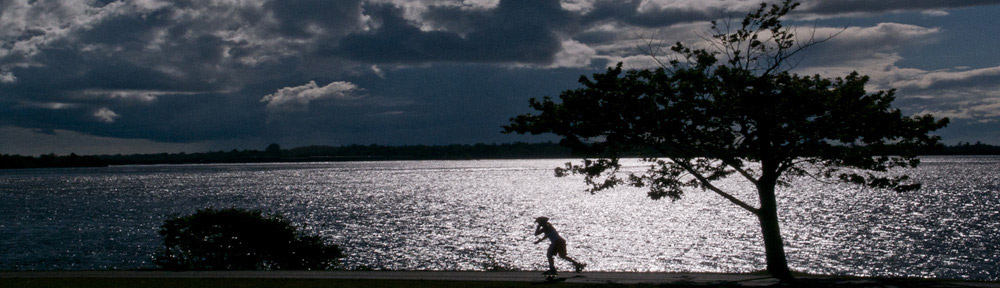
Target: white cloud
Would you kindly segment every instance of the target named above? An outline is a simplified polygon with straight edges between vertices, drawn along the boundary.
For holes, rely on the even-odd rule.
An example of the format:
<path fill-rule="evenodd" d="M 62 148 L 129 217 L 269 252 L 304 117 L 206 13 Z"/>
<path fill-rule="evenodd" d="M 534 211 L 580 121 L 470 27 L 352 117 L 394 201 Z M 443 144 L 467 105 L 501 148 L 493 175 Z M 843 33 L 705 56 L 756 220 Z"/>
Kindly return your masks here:
<path fill-rule="evenodd" d="M 220 90 L 218 91 L 194 92 L 186 91 L 170 91 L 148 90 L 122 89 L 89 89 L 81 91 L 82 95 L 89 99 L 93 98 L 97 98 L 127 100 L 132 100 L 147 103 L 156 101 L 159 97 L 170 95 L 191 95 L 203 93 L 226 93 L 231 91 Z"/>
<path fill-rule="evenodd" d="M 931 16 L 942 16 L 947 15 L 946 9 L 958 9 L 986 5 L 996 5 L 996 0 L 972 0 L 952 1 L 930 0 L 882 0 L 878 1 L 864 0 L 839 0 L 835 1 L 823 0 L 808 0 L 803 2 L 802 8 L 798 9 L 800 14 L 810 18 L 852 17 L 864 17 L 887 13 L 916 12 Z"/>
<path fill-rule="evenodd" d="M 677 24 L 661 29 L 654 29 L 639 27 L 621 27 L 610 24 L 602 24 L 591 27 L 581 33 L 577 36 L 582 42 L 595 50 L 596 56 L 591 58 L 607 59 L 609 67 L 619 62 L 625 62 L 625 68 L 631 67 L 637 69 L 660 67 L 647 52 L 654 52 L 657 57 L 668 57 L 669 48 L 677 42 L 691 44 L 695 47 L 704 47 L 702 36 L 708 33 L 709 24 L 704 22 Z"/>
<path fill-rule="evenodd" d="M 903 59 L 899 51 L 908 47 L 916 47 L 937 41 L 943 32 L 941 28 L 894 23 L 881 23 L 870 27 L 849 27 L 843 30 L 835 28 L 818 28 L 815 35 L 823 36 L 842 31 L 834 38 L 813 47 L 804 54 L 802 65 L 793 72 L 803 74 L 818 74 L 828 77 L 842 77 L 854 71 L 872 78 L 866 88 L 869 91 L 897 89 L 897 104 L 906 111 L 918 114 L 931 114 L 938 117 L 978 120 L 1000 117 L 1000 66 L 975 69 L 964 67 L 951 69 L 929 70 L 898 66 Z"/>
<path fill-rule="evenodd" d="M 802 74 L 820 74 L 830 77 L 843 76 L 853 71 L 888 79 L 890 69 L 895 73 L 908 72 L 893 65 L 903 59 L 897 54 L 901 48 L 917 46 L 936 41 L 942 30 L 939 28 L 887 22 L 871 26 L 853 26 L 844 28 L 828 27 L 793 27 L 793 34 L 797 35 L 800 43 L 813 39 L 820 40 L 836 35 L 837 36 L 809 48 L 792 61 L 799 64 L 794 72 Z M 681 42 L 690 47 L 712 49 L 706 37 L 711 34 L 708 23 L 698 22 L 673 25 L 664 29 L 645 29 L 634 27 L 618 27 L 611 25 L 598 25 L 585 30 L 579 38 L 590 40 L 583 43 L 595 49 L 597 54 L 594 58 L 610 59 L 609 65 L 613 65 L 620 61 L 625 63 L 625 68 L 654 68 L 660 66 L 653 58 L 648 56 L 648 50 L 656 50 L 654 54 L 662 61 L 666 62 L 676 57 L 668 50 L 674 43 Z"/>
<path fill-rule="evenodd" d="M 87 96 L 92 96 L 105 97 L 113 99 L 127 99 L 138 100 L 142 102 L 154 102 L 159 96 L 163 94 L 162 92 L 141 90 L 86 90 L 82 93 Z"/>
<path fill-rule="evenodd" d="M 12 72 L 6 71 L 0 71 L 0 83 L 5 83 L 9 84 L 10 83 L 14 83 L 17 81 L 17 77 L 14 76 Z"/>
<path fill-rule="evenodd" d="M 927 89 L 909 87 L 900 89 L 898 95 L 902 98 L 909 99 L 913 102 L 914 110 L 921 110 L 920 114 L 932 114 L 939 117 L 947 117 L 961 119 L 970 119 L 978 121 L 1000 117 L 1000 83 L 995 79 L 977 79 L 958 85 L 932 85 Z M 943 72 L 931 72 L 937 74 Z"/>
<path fill-rule="evenodd" d="M 759 2 L 749 1 L 738 1 L 734 3 L 725 1 L 684 0 L 683 0 L 642 0 L 637 9 L 639 13 L 650 13 L 661 12 L 669 10 L 676 11 L 688 11 L 706 13 L 712 12 L 733 11 L 738 11 L 742 12 L 749 11 L 756 8 Z"/>
<path fill-rule="evenodd" d="M 352 83 L 341 81 L 332 82 L 325 86 L 319 87 L 314 80 L 308 83 L 300 86 L 282 88 L 272 94 L 264 96 L 259 102 L 267 103 L 266 110 L 273 112 L 289 112 L 304 111 L 308 110 L 310 102 L 322 99 L 354 100 L 362 98 L 355 93 L 362 91 L 359 87 Z"/>
<path fill-rule="evenodd" d="M 463 6 L 471 7 L 474 9 L 488 9 L 495 8 L 499 4 L 500 0 L 463 0 L 462 2 Z"/>
<path fill-rule="evenodd" d="M 55 102 L 23 102 L 13 106 L 16 108 L 20 108 L 24 107 L 31 108 L 38 108 L 52 110 L 60 110 L 77 108 L 81 105 L 73 103 Z"/>
<path fill-rule="evenodd" d="M 373 64 L 370 68 L 371 68 L 372 72 L 378 76 L 380 78 L 385 79 L 385 74 L 383 70 L 378 67 L 378 66 Z"/>
<path fill-rule="evenodd" d="M 623 69 L 654 69 L 663 67 L 663 60 L 657 61 L 660 58 L 653 57 L 649 55 L 634 55 L 630 56 L 621 57 L 611 56 L 605 58 L 608 59 L 607 65 L 609 68 L 617 65 L 621 61 Z"/>
<path fill-rule="evenodd" d="M 31 58 L 36 56 L 45 47 L 51 43 L 66 38 L 72 31 L 87 27 L 102 17 L 102 10 L 89 6 L 88 1 L 65 1 L 57 3 L 46 2 L 40 3 L 32 3 L 25 1 L 9 1 L 3 5 L 0 17 L 0 40 L 4 40 L 0 46 L 0 58 L 9 57 L 14 60 L 7 65 L 33 65 Z M 109 7 L 116 7 L 119 5 L 109 5 Z"/>
<path fill-rule="evenodd" d="M 826 27 L 798 27 L 794 33 L 799 36 L 799 41 L 807 41 L 812 34 L 818 40 L 837 34 L 832 38 L 809 48 L 794 61 L 802 60 L 793 72 L 801 74 L 818 74 L 828 77 L 842 77 L 854 71 L 872 77 L 866 90 L 871 91 L 897 89 L 897 105 L 908 113 L 925 114 L 978 121 L 1000 117 L 1000 84 L 1000 66 L 979 69 L 959 68 L 929 71 L 921 69 L 898 66 L 904 58 L 900 54 L 901 50 L 937 42 L 944 32 L 941 28 L 888 22 L 869 26 L 853 26 L 844 28 Z M 588 36 L 580 38 L 592 40 L 588 45 L 596 50 L 597 54 L 591 58 L 607 58 L 609 67 L 623 61 L 626 69 L 655 68 L 659 66 L 655 60 L 639 51 L 643 42 L 625 28 L 603 25 L 592 27 L 583 33 Z M 704 41 L 690 37 L 708 26 L 703 23 L 682 24 L 670 27 L 671 33 L 661 33 L 669 37 L 651 37 L 669 45 L 678 40 L 694 47 L 706 47 Z M 663 55 L 662 60 L 669 60 L 671 55 Z"/>
<path fill-rule="evenodd" d="M 121 116 L 108 108 L 102 107 L 92 115 L 100 121 L 107 123 L 114 123 L 115 119 Z"/>
<path fill-rule="evenodd" d="M 1000 117 L 1000 95 L 987 95 L 977 94 L 978 97 L 968 97 L 958 102 L 941 105 L 934 105 L 938 107 L 930 107 L 916 114 L 931 114 L 937 117 L 947 117 L 955 119 L 974 119 L 978 121 L 987 120 L 995 121 L 995 118 Z M 979 97 L 985 97 L 981 99 L 976 99 Z"/>
<path fill-rule="evenodd" d="M 940 71 L 928 72 L 918 76 L 913 79 L 896 82 L 896 87 L 901 88 L 916 88 L 925 89 L 946 84 L 950 87 L 959 86 L 963 86 L 971 84 L 984 84 L 977 82 L 996 83 L 1000 80 L 1000 67 L 985 68 L 961 71 Z M 976 81 L 978 80 L 988 80 L 986 81 Z"/>
<path fill-rule="evenodd" d="M 824 39 L 833 35 L 837 35 L 825 42 L 812 46 L 802 54 L 802 63 L 794 72 L 802 74 L 818 74 L 830 77 L 843 76 L 855 71 L 872 77 L 872 86 L 881 89 L 891 88 L 890 84 L 926 71 L 896 67 L 896 63 L 902 60 L 897 51 L 905 47 L 914 47 L 936 42 L 942 29 L 934 27 L 924 27 L 913 25 L 887 22 L 868 27 L 853 26 L 844 28 L 822 27 L 811 30 L 811 28 L 798 28 L 795 35 L 815 35 L 815 39 Z M 799 38 L 800 42 L 808 39 Z"/>
<path fill-rule="evenodd" d="M 920 13 L 926 16 L 930 16 L 937 17 L 946 16 L 950 15 L 950 13 L 944 10 L 925 10 L 927 11 L 923 11 Z"/>
<path fill-rule="evenodd" d="M 594 5 L 593 1 L 585 0 L 560 0 L 560 5 L 564 10 L 576 12 L 583 14 L 587 13 L 593 9 Z"/>
<path fill-rule="evenodd" d="M 880 48 L 896 48 L 905 44 L 900 42 L 922 37 L 937 34 L 941 29 L 933 27 L 925 27 L 914 25 L 889 22 L 884 22 L 872 27 L 848 27 L 840 36 L 836 37 L 834 41 L 842 41 L 859 42 Z M 874 45 L 877 43 L 882 45 Z"/>
<path fill-rule="evenodd" d="M 848 59 L 866 58 L 872 56 L 882 58 L 886 55 L 892 54 L 902 48 L 922 45 L 936 41 L 941 32 L 941 28 L 886 22 L 867 27 L 853 26 L 844 28 L 826 27 L 813 28 L 800 27 L 794 31 L 800 43 L 809 40 L 810 35 L 814 36 L 818 41 L 833 36 L 828 41 L 810 47 L 808 52 L 813 53 L 812 57 L 823 60 L 823 63 L 835 63 Z"/>
<path fill-rule="evenodd" d="M 556 54 L 550 68 L 569 67 L 586 67 L 590 65 L 591 61 L 596 55 L 596 51 L 592 48 L 586 45 L 571 39 L 569 40 L 562 41 L 562 50 Z"/>

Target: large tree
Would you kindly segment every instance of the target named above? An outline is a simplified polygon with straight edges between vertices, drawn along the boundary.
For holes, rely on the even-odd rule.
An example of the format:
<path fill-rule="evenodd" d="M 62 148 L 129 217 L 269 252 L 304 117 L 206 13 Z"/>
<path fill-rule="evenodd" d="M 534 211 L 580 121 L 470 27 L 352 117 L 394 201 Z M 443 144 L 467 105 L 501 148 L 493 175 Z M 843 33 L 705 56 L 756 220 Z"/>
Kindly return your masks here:
<path fill-rule="evenodd" d="M 685 189 L 699 188 L 711 191 L 758 217 L 765 247 L 767 270 L 776 278 L 791 279 L 779 226 L 776 186 L 786 184 L 790 178 L 808 175 L 898 191 L 919 190 L 919 183 L 911 183 L 906 176 L 888 171 L 902 167 L 916 167 L 919 162 L 915 153 L 919 148 L 938 144 L 939 138 L 928 134 L 947 125 L 948 119 L 936 119 L 929 115 L 907 116 L 891 106 L 895 91 L 865 92 L 868 77 L 855 73 L 832 79 L 817 75 L 803 76 L 789 72 L 803 55 L 798 52 L 824 41 L 813 38 L 799 43 L 789 28 L 782 25 L 781 18 L 798 5 L 787 1 L 780 5 L 762 5 L 740 21 L 712 22 L 712 35 L 706 49 L 695 49 L 680 43 L 671 47 L 672 60 L 661 62 L 661 68 L 623 71 L 621 64 L 589 78 L 581 76 L 582 88 L 561 92 L 558 101 L 548 97 L 530 100 L 530 105 L 538 113 L 516 116 L 505 129 L 506 133 L 554 134 L 561 137 L 561 144 L 594 158 L 556 170 L 557 176 L 572 173 L 583 174 L 593 192 L 625 184 L 648 188 L 651 199 L 680 199 Z M 716 185 L 718 181 L 732 176 L 740 178 L 757 191 L 757 203 L 745 201 Z M 621 155 L 640 155 L 650 164 L 648 170 L 622 177 L 618 160 Z M 794 193 L 794 189 L 783 189 L 781 193 Z"/>

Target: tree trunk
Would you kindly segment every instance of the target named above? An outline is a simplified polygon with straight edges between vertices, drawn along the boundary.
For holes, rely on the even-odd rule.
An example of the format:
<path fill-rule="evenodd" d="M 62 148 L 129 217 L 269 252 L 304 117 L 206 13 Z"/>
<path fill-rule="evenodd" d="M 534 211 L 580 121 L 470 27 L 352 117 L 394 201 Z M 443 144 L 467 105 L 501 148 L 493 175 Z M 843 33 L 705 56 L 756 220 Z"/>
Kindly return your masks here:
<path fill-rule="evenodd" d="M 761 226 L 766 255 L 767 271 L 774 277 L 783 281 L 793 279 L 787 263 L 782 236 L 780 232 L 775 193 L 775 182 L 767 181 L 763 181 L 757 186 L 761 205 L 757 215 Z"/>

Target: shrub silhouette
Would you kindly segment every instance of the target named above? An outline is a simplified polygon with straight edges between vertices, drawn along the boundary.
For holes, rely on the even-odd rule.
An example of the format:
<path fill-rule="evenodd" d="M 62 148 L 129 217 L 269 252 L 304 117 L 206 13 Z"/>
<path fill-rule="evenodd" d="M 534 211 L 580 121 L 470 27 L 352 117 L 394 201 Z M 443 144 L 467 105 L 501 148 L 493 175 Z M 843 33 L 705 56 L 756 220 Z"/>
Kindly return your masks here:
<path fill-rule="evenodd" d="M 173 270 L 327 270 L 338 266 L 338 259 L 343 257 L 342 252 L 337 245 L 325 243 L 319 236 L 303 235 L 288 221 L 276 215 L 263 215 L 261 211 L 237 209 L 216 209 L 208 208 L 189 215 L 166 220 L 158 233 L 164 237 L 164 248 L 156 255 L 155 263 L 164 269 Z"/>

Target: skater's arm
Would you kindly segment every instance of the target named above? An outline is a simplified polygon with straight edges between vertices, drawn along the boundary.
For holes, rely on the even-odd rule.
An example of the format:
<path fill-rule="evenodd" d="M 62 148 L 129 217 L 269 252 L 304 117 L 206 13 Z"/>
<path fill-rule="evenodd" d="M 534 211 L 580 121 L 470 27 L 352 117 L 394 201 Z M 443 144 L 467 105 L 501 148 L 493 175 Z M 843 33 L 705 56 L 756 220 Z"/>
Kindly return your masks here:
<path fill-rule="evenodd" d="M 537 226 L 535 233 L 536 236 L 540 234 L 543 234 L 544 230 L 544 226 L 542 225 L 538 225 L 540 226 Z M 545 233 L 542 238 L 539 239 L 534 243 L 537 244 L 547 239 L 548 237 L 548 233 Z"/>

